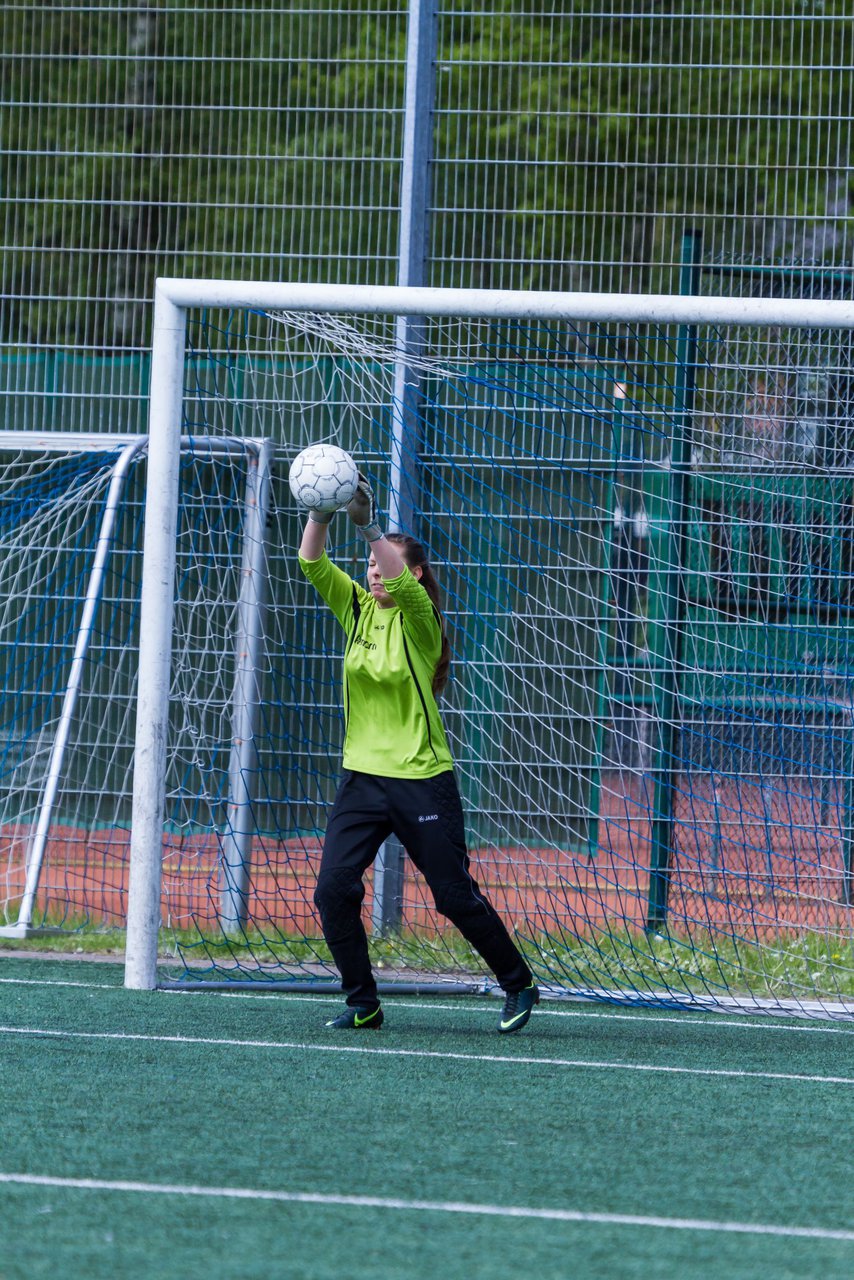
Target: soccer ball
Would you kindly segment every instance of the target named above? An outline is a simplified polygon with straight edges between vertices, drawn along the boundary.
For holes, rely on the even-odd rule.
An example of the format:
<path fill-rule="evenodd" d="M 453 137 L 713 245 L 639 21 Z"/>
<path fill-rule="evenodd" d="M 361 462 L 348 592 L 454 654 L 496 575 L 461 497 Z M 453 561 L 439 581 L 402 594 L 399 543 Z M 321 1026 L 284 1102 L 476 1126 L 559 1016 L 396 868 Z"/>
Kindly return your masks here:
<path fill-rule="evenodd" d="M 337 445 L 323 443 L 309 446 L 297 455 L 290 467 L 289 483 L 292 494 L 302 508 L 326 513 L 335 511 L 348 503 L 356 492 L 359 480 L 358 468 L 352 457 Z"/>

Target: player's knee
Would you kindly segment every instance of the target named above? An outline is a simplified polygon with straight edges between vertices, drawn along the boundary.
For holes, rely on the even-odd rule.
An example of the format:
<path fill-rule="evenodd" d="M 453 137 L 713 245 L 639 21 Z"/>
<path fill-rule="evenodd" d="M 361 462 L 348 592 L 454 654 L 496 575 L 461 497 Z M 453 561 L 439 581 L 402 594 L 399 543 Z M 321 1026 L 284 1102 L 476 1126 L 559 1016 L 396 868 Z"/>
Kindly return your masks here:
<path fill-rule="evenodd" d="M 473 914 L 482 914 L 484 905 L 470 881 L 460 881 L 433 886 L 433 894 L 437 911 L 452 921 L 464 920 Z"/>
<path fill-rule="evenodd" d="M 314 893 L 314 903 L 323 918 L 333 918 L 359 910 L 364 896 L 364 886 L 358 873 L 345 868 L 320 870 Z"/>

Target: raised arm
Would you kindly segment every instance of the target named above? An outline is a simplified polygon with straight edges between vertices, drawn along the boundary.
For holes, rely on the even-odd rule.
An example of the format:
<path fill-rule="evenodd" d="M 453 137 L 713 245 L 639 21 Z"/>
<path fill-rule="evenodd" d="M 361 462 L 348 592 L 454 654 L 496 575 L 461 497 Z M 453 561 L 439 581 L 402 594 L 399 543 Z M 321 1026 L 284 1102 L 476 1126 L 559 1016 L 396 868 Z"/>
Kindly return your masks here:
<path fill-rule="evenodd" d="M 393 579 L 398 577 L 406 567 L 405 562 L 397 546 L 386 539 L 377 521 L 375 509 L 373 492 L 367 478 L 360 473 L 358 489 L 354 497 L 347 506 L 348 515 L 369 547 L 383 579 Z"/>
<path fill-rule="evenodd" d="M 334 513 L 328 513 L 310 512 L 304 528 L 298 554 L 306 561 L 315 561 L 321 558 L 325 550 L 329 525 Z"/>
<path fill-rule="evenodd" d="M 400 576 L 406 566 L 398 547 L 386 539 L 376 520 L 373 493 L 367 479 L 360 474 L 360 483 L 356 494 L 347 507 L 348 514 L 369 547 L 383 578 L 394 579 Z M 311 511 L 305 524 L 299 550 L 300 557 L 307 561 L 315 561 L 321 558 L 326 548 L 328 528 L 334 514 Z"/>
<path fill-rule="evenodd" d="M 397 578 L 403 571 L 406 565 L 398 547 L 393 543 L 388 541 L 384 535 L 380 534 L 378 538 L 369 543 L 370 549 L 383 580 L 389 580 Z"/>

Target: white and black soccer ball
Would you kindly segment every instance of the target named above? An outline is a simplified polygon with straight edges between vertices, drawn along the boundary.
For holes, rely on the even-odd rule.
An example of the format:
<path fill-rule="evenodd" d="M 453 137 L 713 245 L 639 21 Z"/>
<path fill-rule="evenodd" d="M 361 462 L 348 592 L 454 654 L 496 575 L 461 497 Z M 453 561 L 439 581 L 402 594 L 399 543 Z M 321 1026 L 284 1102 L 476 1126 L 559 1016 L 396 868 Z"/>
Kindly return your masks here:
<path fill-rule="evenodd" d="M 289 472 L 289 485 L 295 500 L 304 509 L 327 513 L 337 510 L 348 503 L 355 494 L 359 480 L 358 468 L 352 457 L 344 450 L 333 444 L 323 443 L 309 446 L 299 453 L 291 465 Z"/>

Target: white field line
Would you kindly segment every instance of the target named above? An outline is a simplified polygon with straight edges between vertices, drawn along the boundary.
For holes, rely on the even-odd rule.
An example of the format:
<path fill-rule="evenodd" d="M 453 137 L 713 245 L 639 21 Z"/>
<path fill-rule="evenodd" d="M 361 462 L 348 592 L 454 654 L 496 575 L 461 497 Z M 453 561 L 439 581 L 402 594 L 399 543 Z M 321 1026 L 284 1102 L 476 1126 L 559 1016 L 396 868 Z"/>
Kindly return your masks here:
<path fill-rule="evenodd" d="M 722 1027 L 774 1032 L 854 1036 L 854 1024 L 827 1024 L 815 1019 L 804 1020 L 790 1019 L 783 1023 L 767 1021 L 767 1015 L 756 1015 L 758 1021 L 752 1021 L 749 1013 L 732 1020 L 712 1011 L 702 1017 L 687 1012 L 655 1013 L 645 1007 L 623 1012 L 612 1011 L 605 1005 L 579 1009 L 549 1008 L 547 1003 L 540 1003 L 534 1016 L 535 1020 L 542 1018 L 633 1021 L 681 1026 Z M 175 996 L 186 999 L 197 997 L 204 999 L 249 1000 L 323 1004 L 340 1004 L 343 997 L 339 994 L 313 996 L 306 993 L 230 991 L 184 991 L 169 989 L 157 993 L 163 996 Z M 451 1004 L 423 997 L 411 998 L 391 997 L 386 1004 L 386 1008 L 485 1013 L 495 1013 L 497 1000 L 488 1004 L 478 1003 L 472 997 L 461 997 L 459 1003 Z M 125 989 L 119 984 L 97 983 L 66 980 L 0 978 L 0 985 L 19 985 L 79 988 L 120 992 Z"/>
<path fill-rule="evenodd" d="M 828 1025 L 814 1019 L 798 1020 L 794 1018 L 780 1024 L 771 1023 L 764 1014 L 756 1014 L 758 1021 L 751 1021 L 749 1013 L 732 1021 L 712 1011 L 701 1017 L 684 1012 L 653 1013 L 648 1006 L 640 1006 L 630 1011 L 618 1012 L 609 1009 L 605 1003 L 591 1007 L 573 1009 L 548 1007 L 548 997 L 544 996 L 534 1015 L 535 1022 L 542 1018 L 629 1021 L 683 1026 L 722 1027 L 787 1032 L 824 1033 L 854 1036 L 854 1025 L 832 1023 Z M 341 1003 L 343 996 L 312 996 L 304 994 L 221 991 L 211 992 L 164 990 L 160 994 L 186 997 L 216 995 L 224 999 L 261 1000 L 278 999 L 296 1002 Z M 414 1009 L 485 1013 L 496 1012 L 497 1000 L 489 1004 L 475 1003 L 471 997 L 461 997 L 459 1004 L 444 1003 L 420 997 L 413 999 L 390 997 L 386 1002 L 386 1009 Z"/>
<path fill-rule="evenodd" d="M 613 1071 L 625 1071 L 747 1080 L 769 1080 L 849 1086 L 854 1085 L 854 1077 L 672 1066 L 666 1065 L 519 1055 L 484 1054 L 373 1047 L 365 1045 L 322 1044 L 296 1041 L 253 1040 L 121 1032 L 94 1032 L 0 1025 L 0 1034 L 27 1036 L 45 1039 L 57 1039 L 153 1043 L 261 1050 L 296 1051 L 306 1053 L 360 1054 L 364 1056 L 426 1059 Z"/>
<path fill-rule="evenodd" d="M 438 1213 L 654 1228 L 854 1242 L 854 1230 L 715 1220 L 672 1218 L 643 1215 L 592 1212 L 569 1209 L 422 1200 L 233 1187 L 218 1187 L 187 1184 L 162 1184 L 131 1181 L 72 1178 L 0 1172 L 0 1183 L 61 1189 L 226 1199 L 378 1209 L 382 1210 Z"/>

